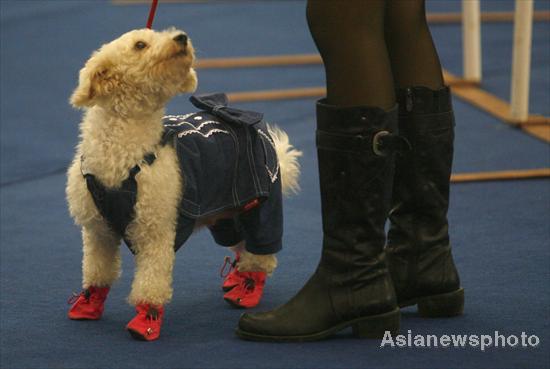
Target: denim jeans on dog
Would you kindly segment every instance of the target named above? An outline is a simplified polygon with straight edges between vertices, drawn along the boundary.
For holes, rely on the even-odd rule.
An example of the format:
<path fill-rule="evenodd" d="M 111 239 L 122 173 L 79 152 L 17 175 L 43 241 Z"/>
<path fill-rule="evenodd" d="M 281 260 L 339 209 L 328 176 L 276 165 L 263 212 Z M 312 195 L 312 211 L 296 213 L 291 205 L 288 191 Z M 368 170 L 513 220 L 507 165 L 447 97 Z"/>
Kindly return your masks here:
<path fill-rule="evenodd" d="M 279 167 L 274 144 L 261 113 L 240 110 L 227 107 L 227 97 L 223 94 L 192 96 L 191 102 L 203 111 L 182 115 L 170 115 L 163 118 L 165 129 L 162 144 L 171 144 L 177 152 L 184 185 L 184 193 L 180 204 L 175 246 L 176 251 L 192 233 L 196 220 L 227 210 L 237 209 L 239 213 L 234 218 L 221 220 L 210 229 L 217 243 L 223 246 L 232 246 L 245 239 L 247 251 L 257 254 L 271 254 L 280 250 L 283 229 L 282 214 L 282 199 Z M 133 218 L 138 188 L 134 177 L 141 168 L 137 164 L 130 172 L 128 177 L 117 190 L 104 187 L 91 173 L 83 173 L 89 190 L 99 211 L 115 232 L 119 233 L 131 249 L 131 244 L 125 236 L 126 228 Z M 155 156 L 149 153 L 144 159 L 150 165 L 154 165 Z"/>

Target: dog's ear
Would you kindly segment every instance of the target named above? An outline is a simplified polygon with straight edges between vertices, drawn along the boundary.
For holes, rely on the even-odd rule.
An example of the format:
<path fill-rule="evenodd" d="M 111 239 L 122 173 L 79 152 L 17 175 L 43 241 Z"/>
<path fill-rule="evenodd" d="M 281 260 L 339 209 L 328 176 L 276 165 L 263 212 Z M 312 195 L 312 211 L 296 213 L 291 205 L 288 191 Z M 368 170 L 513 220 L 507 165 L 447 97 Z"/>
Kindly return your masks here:
<path fill-rule="evenodd" d="M 90 107 L 96 104 L 97 98 L 106 96 L 115 88 L 118 83 L 118 79 L 113 72 L 113 66 L 107 60 L 97 60 L 97 57 L 93 56 L 80 71 L 79 78 L 79 84 L 73 93 L 70 99 L 70 103 L 75 107 Z"/>
<path fill-rule="evenodd" d="M 196 90 L 198 82 L 196 71 L 192 68 L 190 68 L 190 70 L 184 82 L 183 87 L 183 91 L 181 92 L 193 92 Z"/>

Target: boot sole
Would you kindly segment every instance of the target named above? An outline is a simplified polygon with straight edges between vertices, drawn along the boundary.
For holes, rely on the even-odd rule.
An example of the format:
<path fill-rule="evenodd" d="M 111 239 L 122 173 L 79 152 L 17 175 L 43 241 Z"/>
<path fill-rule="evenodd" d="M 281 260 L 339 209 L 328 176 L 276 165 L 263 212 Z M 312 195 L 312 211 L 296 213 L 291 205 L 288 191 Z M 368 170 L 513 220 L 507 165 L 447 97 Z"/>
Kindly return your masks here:
<path fill-rule="evenodd" d="M 242 309 L 246 309 L 246 307 L 245 307 L 241 305 L 240 305 L 232 300 L 225 298 L 224 297 L 224 301 L 228 303 L 230 305 L 236 308 Z"/>
<path fill-rule="evenodd" d="M 253 341 L 276 342 L 297 342 L 318 341 L 329 337 L 337 333 L 342 330 L 351 326 L 353 334 L 356 338 L 369 339 L 382 339 L 388 330 L 393 337 L 398 333 L 400 324 L 400 311 L 397 307 L 396 309 L 387 313 L 364 317 L 341 323 L 326 330 L 308 335 L 292 336 L 279 336 L 263 335 L 244 331 L 238 328 L 236 330 L 237 336 L 243 339 Z"/>
<path fill-rule="evenodd" d="M 127 330 L 134 339 L 142 341 L 147 341 L 147 339 L 141 334 L 136 331 L 131 329 L 127 329 Z"/>
<path fill-rule="evenodd" d="M 128 328 L 127 329 L 127 330 L 133 338 L 140 341 L 144 341 L 149 342 L 157 340 L 160 337 L 158 337 L 151 339 L 146 338 L 145 336 L 138 332 L 132 329 Z"/>
<path fill-rule="evenodd" d="M 83 321 L 87 320 L 92 321 L 100 320 L 102 318 L 100 317 L 96 318 L 84 317 L 70 317 L 69 315 L 69 319 L 77 321 Z"/>
<path fill-rule="evenodd" d="M 443 294 L 433 295 L 406 301 L 400 304 L 399 307 L 405 307 L 414 305 L 418 305 L 418 312 L 420 316 L 427 318 L 433 318 L 452 317 L 462 315 L 464 311 L 464 289 L 461 288 L 455 291 Z"/>
<path fill-rule="evenodd" d="M 253 308 L 259 305 L 259 303 L 253 306 L 244 306 L 237 303 L 232 300 L 224 298 L 225 301 L 230 305 L 236 308 L 241 309 L 248 309 Z"/>

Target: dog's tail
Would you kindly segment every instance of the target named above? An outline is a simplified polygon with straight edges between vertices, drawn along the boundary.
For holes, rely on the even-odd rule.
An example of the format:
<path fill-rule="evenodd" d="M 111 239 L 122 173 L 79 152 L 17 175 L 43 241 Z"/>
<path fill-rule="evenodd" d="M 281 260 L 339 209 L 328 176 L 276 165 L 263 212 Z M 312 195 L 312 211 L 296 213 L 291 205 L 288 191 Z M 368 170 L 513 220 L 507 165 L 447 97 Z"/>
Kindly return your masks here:
<path fill-rule="evenodd" d="M 298 181 L 300 173 L 300 166 L 298 159 L 302 154 L 302 152 L 298 150 L 291 144 L 290 144 L 288 135 L 278 127 L 274 125 L 268 125 L 269 132 L 274 142 L 280 168 L 282 191 L 285 196 L 298 193 L 300 188 Z"/>

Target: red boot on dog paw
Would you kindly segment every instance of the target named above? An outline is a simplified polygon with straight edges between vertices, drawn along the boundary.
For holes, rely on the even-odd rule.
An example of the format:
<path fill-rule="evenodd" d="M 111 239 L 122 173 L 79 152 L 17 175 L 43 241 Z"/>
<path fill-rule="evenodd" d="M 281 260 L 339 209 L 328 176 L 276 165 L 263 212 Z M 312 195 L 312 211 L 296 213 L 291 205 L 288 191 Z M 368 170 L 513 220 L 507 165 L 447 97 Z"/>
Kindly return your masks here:
<path fill-rule="evenodd" d="M 129 322 L 126 328 L 134 338 L 138 340 L 152 341 L 159 338 L 163 318 L 164 310 L 162 305 L 154 306 L 147 304 L 141 304 L 136 306 L 137 315 Z"/>
<path fill-rule="evenodd" d="M 75 320 L 96 320 L 100 319 L 104 310 L 104 303 L 107 297 L 110 287 L 105 287 L 101 288 L 90 286 L 79 294 L 74 294 L 67 302 L 72 305 L 68 313 L 68 318 Z"/>
<path fill-rule="evenodd" d="M 251 308 L 256 306 L 260 302 L 266 281 L 266 272 L 240 272 L 241 280 L 240 284 L 236 286 L 224 295 L 224 300 L 235 307 L 244 308 Z"/>
<path fill-rule="evenodd" d="M 224 280 L 222 286 L 223 291 L 227 292 L 235 287 L 240 284 L 243 279 L 242 274 L 238 270 L 237 265 L 240 259 L 240 255 L 237 251 L 235 260 L 231 261 L 230 257 L 226 256 L 220 272 L 221 277 L 225 279 Z M 230 265 L 229 272 L 224 275 L 225 269 L 228 264 Z"/>

